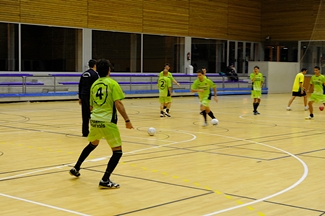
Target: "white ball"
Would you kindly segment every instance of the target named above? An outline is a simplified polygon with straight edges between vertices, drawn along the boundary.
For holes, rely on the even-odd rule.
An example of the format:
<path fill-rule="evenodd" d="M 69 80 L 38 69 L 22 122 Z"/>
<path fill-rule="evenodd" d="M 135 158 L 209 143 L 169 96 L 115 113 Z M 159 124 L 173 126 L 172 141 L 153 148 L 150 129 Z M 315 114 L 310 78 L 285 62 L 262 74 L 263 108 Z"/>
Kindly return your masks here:
<path fill-rule="evenodd" d="M 147 131 L 150 136 L 154 136 L 155 132 L 156 134 L 156 129 L 152 127 L 149 127 Z"/>
<path fill-rule="evenodd" d="M 211 122 L 212 125 L 218 125 L 219 121 L 216 119 L 212 119 Z"/>

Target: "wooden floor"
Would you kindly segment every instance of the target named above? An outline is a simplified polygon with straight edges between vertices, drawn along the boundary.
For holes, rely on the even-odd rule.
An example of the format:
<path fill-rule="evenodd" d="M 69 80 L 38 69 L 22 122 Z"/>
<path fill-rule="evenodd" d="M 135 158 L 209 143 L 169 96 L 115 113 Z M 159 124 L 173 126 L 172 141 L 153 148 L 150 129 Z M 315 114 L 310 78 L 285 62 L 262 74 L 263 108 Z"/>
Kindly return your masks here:
<path fill-rule="evenodd" d="M 219 96 L 219 103 L 211 102 L 211 107 L 219 122 L 219 126 L 202 127 L 203 120 L 199 113 L 199 103 L 197 97 L 174 97 L 171 112 L 172 118 L 160 118 L 158 98 L 140 99 L 125 99 L 124 103 L 135 130 L 125 130 L 123 121 L 119 122 L 123 145 L 124 154 L 111 179 L 121 185 L 120 189 L 102 190 L 97 187 L 112 151 L 104 140 L 82 166 L 80 179 L 69 176 L 68 171 L 77 159 L 81 151 L 88 143 L 86 138 L 81 137 L 81 120 L 80 107 L 76 101 L 31 103 L 0 103 L 0 215 L 128 215 L 132 216 L 145 215 L 214 215 L 237 216 L 316 216 L 325 215 L 325 112 L 319 111 L 316 104 L 314 120 L 304 120 L 309 112 L 303 110 L 302 99 L 298 98 L 293 102 L 292 111 L 286 111 L 286 106 L 291 95 L 264 95 L 259 109 L 261 115 L 253 116 L 251 96 Z M 149 136 L 146 131 L 148 127 L 154 127 L 158 130 L 156 136 Z"/>

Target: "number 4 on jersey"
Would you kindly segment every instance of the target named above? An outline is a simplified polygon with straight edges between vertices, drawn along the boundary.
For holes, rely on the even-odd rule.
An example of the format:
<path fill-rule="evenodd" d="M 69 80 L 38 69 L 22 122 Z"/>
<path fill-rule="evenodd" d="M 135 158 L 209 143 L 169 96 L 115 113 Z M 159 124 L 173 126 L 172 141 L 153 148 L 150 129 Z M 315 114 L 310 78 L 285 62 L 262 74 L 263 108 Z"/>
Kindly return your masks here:
<path fill-rule="evenodd" d="M 103 93 L 102 92 L 102 87 L 98 88 L 98 89 L 96 93 L 96 97 L 99 97 L 100 100 L 102 100 Z"/>

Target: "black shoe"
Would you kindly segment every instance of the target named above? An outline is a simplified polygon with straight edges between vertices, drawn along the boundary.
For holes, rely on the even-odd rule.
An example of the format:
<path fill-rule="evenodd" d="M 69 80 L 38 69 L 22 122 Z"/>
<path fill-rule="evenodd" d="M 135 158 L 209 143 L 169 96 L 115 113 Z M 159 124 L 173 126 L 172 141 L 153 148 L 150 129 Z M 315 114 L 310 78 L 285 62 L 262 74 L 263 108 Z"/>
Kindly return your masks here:
<path fill-rule="evenodd" d="M 74 168 L 73 168 L 69 171 L 70 175 L 76 176 L 74 177 L 79 177 L 80 175 L 79 171 L 78 171 Z"/>
<path fill-rule="evenodd" d="M 109 180 L 105 182 L 102 180 L 101 180 L 99 184 L 99 187 L 104 189 L 105 188 L 110 188 L 114 189 L 115 188 L 119 188 L 120 186 L 120 185 Z"/>
<path fill-rule="evenodd" d="M 261 115 L 260 114 L 257 110 L 256 113 L 257 115 Z"/>
<path fill-rule="evenodd" d="M 167 117 L 171 117 L 171 115 L 169 113 L 165 112 L 165 114 Z"/>

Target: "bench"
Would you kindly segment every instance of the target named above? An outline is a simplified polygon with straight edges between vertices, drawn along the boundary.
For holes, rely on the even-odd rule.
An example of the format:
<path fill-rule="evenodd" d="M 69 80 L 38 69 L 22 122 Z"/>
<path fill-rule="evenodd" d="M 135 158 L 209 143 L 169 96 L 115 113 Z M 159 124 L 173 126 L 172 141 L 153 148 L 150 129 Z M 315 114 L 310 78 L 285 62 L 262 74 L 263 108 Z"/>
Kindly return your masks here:
<path fill-rule="evenodd" d="M 30 85 L 44 85 L 44 83 L 38 82 L 24 82 L 26 83 L 20 82 L 0 82 L 0 86 L 15 86 Z"/>

